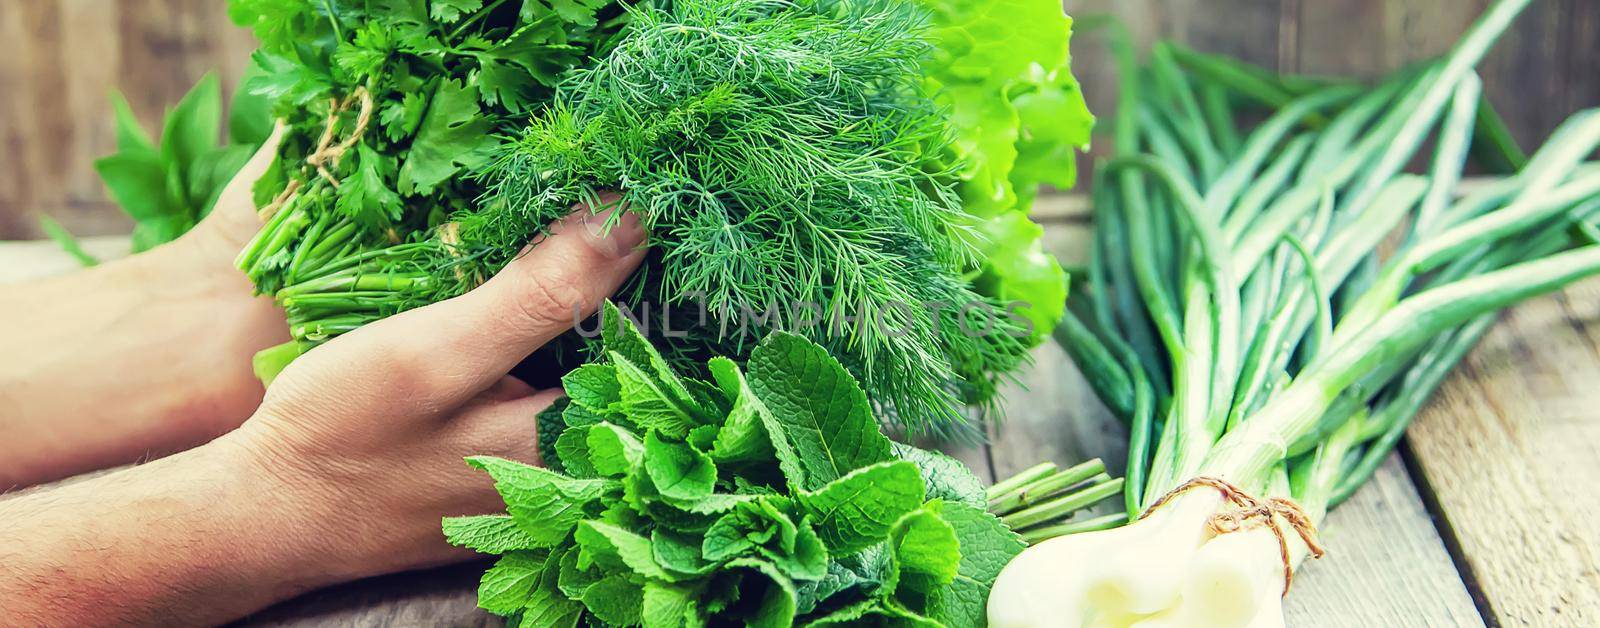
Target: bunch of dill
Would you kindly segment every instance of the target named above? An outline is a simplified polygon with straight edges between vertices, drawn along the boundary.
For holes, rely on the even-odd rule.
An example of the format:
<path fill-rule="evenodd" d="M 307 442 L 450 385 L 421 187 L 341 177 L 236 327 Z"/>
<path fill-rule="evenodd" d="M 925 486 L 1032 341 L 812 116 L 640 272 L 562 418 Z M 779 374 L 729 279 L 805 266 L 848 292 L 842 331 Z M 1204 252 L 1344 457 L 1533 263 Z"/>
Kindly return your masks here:
<path fill-rule="evenodd" d="M 501 153 L 485 174 L 489 192 L 478 209 L 456 217 L 467 254 L 492 268 L 503 264 L 540 229 L 585 200 L 593 205 L 601 190 L 614 190 L 656 235 L 650 265 L 624 289 L 624 300 L 635 303 L 702 303 L 713 320 L 737 328 L 750 313 L 776 308 L 782 318 L 801 304 L 820 304 L 821 322 L 800 330 L 850 363 L 887 410 L 914 427 L 953 422 L 952 407 L 992 396 L 991 373 L 1008 371 L 1021 360 L 1027 333 L 998 306 L 971 291 L 958 273 L 975 262 L 962 226 L 963 210 L 944 173 L 926 167 L 947 143 L 945 115 L 922 96 L 919 63 L 928 52 L 923 15 L 904 2 L 790 3 L 773 0 L 698 0 L 675 3 L 672 12 L 641 11 L 631 32 L 598 64 L 571 72 L 550 108 Z M 761 336 L 717 327 L 695 331 L 673 349 L 695 357 L 742 353 Z M 851 326 L 830 324 L 852 316 L 860 318 Z"/>

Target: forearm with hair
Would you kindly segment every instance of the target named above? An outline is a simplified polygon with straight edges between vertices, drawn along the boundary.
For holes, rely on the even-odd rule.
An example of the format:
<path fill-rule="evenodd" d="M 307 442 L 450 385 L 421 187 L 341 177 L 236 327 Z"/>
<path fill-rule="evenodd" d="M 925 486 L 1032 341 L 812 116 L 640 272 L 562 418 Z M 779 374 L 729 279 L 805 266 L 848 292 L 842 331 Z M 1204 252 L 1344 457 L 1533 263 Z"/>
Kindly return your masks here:
<path fill-rule="evenodd" d="M 338 548 L 318 533 L 312 497 L 276 484 L 230 441 L 224 439 L 203 447 L 108 475 L 0 499 L 0 624 L 5 626 L 196 625 L 223 623 L 313 588 L 359 576 L 340 570 L 359 561 L 340 560 Z"/>
<path fill-rule="evenodd" d="M 182 240 L 151 252 L 64 277 L 0 287 L 0 346 L 6 347 L 0 365 L 0 491 L 165 454 L 199 445 L 240 424 L 258 405 L 262 391 L 249 370 L 252 352 L 282 341 L 282 314 L 265 299 L 252 298 L 248 282 L 240 275 L 206 267 L 198 243 Z"/>

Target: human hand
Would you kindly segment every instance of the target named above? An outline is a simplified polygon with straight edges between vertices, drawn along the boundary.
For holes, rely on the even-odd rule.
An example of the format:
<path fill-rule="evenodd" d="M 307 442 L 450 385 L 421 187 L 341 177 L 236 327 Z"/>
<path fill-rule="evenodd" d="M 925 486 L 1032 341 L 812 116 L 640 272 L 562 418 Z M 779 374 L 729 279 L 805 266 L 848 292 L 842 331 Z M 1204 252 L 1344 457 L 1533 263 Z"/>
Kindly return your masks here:
<path fill-rule="evenodd" d="M 592 312 L 633 272 L 643 258 L 644 230 L 631 214 L 604 237 L 599 231 L 606 218 L 581 211 L 554 226 L 554 233 L 481 287 L 461 297 L 397 315 L 338 338 L 300 357 L 274 381 L 256 415 L 231 436 L 281 491 L 298 496 L 300 521 L 290 528 L 323 541 L 342 580 L 470 558 L 471 553 L 446 546 L 439 528 L 441 516 L 495 511 L 501 504 L 491 482 L 465 465 L 464 457 L 485 454 L 536 463 L 535 416 L 559 395 L 558 391 L 536 392 L 507 374 L 518 362 Z"/>
<path fill-rule="evenodd" d="M 200 625 L 226 622 L 308 590 L 344 581 L 469 558 L 471 553 L 446 546 L 440 526 L 442 516 L 497 511 L 502 505 L 489 480 L 468 468 L 462 458 L 482 454 L 535 462 L 536 415 L 556 394 L 538 393 L 505 376 L 512 366 L 596 308 L 641 263 L 644 231 L 631 215 L 604 237 L 597 228 L 605 219 L 582 212 L 555 225 L 554 234 L 468 295 L 382 320 L 311 350 L 280 374 L 252 419 L 209 444 L 143 465 L 51 490 L 0 500 L 0 578 L 0 625 Z"/>

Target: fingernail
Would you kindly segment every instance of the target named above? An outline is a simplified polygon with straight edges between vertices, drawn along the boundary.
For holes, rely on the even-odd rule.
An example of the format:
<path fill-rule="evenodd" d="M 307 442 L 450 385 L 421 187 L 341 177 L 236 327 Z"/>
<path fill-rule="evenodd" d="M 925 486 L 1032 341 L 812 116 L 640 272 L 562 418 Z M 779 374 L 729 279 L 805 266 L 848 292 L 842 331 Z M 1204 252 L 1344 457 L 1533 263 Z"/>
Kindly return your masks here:
<path fill-rule="evenodd" d="M 613 259 L 621 259 L 631 254 L 644 244 L 647 234 L 638 216 L 619 204 L 608 210 L 595 214 L 586 209 L 580 209 L 578 213 L 582 217 L 583 235 L 594 249 Z M 616 195 L 602 195 L 601 200 L 608 204 L 617 204 L 620 200 Z M 622 212 L 619 217 L 612 219 L 617 212 Z"/>

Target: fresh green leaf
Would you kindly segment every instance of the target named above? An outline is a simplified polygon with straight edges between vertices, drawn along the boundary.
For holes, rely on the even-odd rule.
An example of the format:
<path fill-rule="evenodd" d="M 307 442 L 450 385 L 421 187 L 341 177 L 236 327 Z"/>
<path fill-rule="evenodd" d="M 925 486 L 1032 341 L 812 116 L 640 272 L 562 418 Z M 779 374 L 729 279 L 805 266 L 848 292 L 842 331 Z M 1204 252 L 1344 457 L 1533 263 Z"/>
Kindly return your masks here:
<path fill-rule="evenodd" d="M 693 501 L 708 497 L 712 492 L 717 476 L 717 470 L 709 456 L 702 453 L 685 443 L 677 443 L 664 440 L 656 430 L 646 434 L 644 449 L 644 466 L 660 495 L 672 500 Z"/>
<path fill-rule="evenodd" d="M 952 528 L 960 542 L 960 562 L 955 579 L 950 584 L 929 591 L 927 616 L 951 626 L 981 626 L 985 623 L 988 594 L 1000 572 L 1008 562 L 1026 547 L 1019 537 L 992 515 L 980 509 L 957 503 L 944 504 L 941 516 Z"/>
<path fill-rule="evenodd" d="M 478 603 L 481 608 L 495 614 L 504 616 L 519 612 L 529 600 L 535 587 L 539 585 L 549 561 L 546 553 L 526 551 L 513 551 L 504 554 L 483 576 L 478 591 Z"/>
<path fill-rule="evenodd" d="M 259 69 L 255 64 L 248 64 L 234 93 L 229 110 L 228 127 L 228 141 L 231 145 L 255 147 L 264 144 L 270 137 L 275 125 L 274 117 L 271 112 L 271 100 L 253 92 L 247 87 Z"/>
<path fill-rule="evenodd" d="M 180 189 L 187 189 L 191 174 L 202 160 L 219 144 L 222 125 L 221 81 L 213 74 L 206 74 L 168 115 L 161 139 L 161 156 L 169 172 L 179 172 Z M 184 198 L 184 205 L 191 208 L 199 207 L 205 200 L 192 195 Z"/>
<path fill-rule="evenodd" d="M 596 472 L 609 477 L 619 477 L 631 472 L 645 454 L 645 446 L 630 432 L 618 426 L 606 422 L 591 427 L 586 431 L 587 447 L 591 462 Z"/>
<path fill-rule="evenodd" d="M 943 503 L 934 501 L 908 514 L 896 523 L 890 535 L 890 544 L 896 564 L 900 572 L 901 587 L 911 586 L 925 593 L 950 584 L 956 577 L 962 554 L 959 540 L 953 527 L 941 517 Z"/>
<path fill-rule="evenodd" d="M 689 587 L 655 582 L 651 581 L 644 585 L 642 609 L 642 617 L 644 628 L 686 628 L 699 623 L 694 610 L 694 597 L 698 592 Z"/>
<path fill-rule="evenodd" d="M 472 13 L 483 8 L 484 0 L 431 0 L 431 14 L 434 19 L 446 24 L 453 24 L 461 20 L 464 15 Z"/>
<path fill-rule="evenodd" d="M 610 575 L 595 582 L 584 591 L 582 599 L 583 604 L 596 619 L 611 625 L 627 626 L 638 625 L 642 620 L 641 612 L 644 601 L 644 588 L 628 575 L 618 573 Z"/>
<path fill-rule="evenodd" d="M 801 489 L 816 490 L 857 469 L 893 459 L 890 442 L 881 432 L 864 393 L 847 371 L 822 348 L 798 336 L 775 332 L 750 354 L 750 389 L 770 411 L 768 428 L 775 445 L 782 438 L 794 451 L 805 476 L 797 480 Z"/>
<path fill-rule="evenodd" d="M 615 366 L 603 364 L 585 364 L 562 377 L 563 388 L 570 399 L 590 410 L 599 413 L 608 412 L 612 405 L 621 401 L 621 385 L 618 381 L 618 375 Z"/>
<path fill-rule="evenodd" d="M 131 107 L 123 94 L 114 90 L 111 95 L 111 99 L 115 116 L 115 124 L 117 143 L 117 150 L 121 153 L 146 153 L 160 156 L 159 152 L 153 141 L 139 122 Z"/>
<path fill-rule="evenodd" d="M 465 169 L 474 169 L 487 165 L 498 142 L 491 132 L 491 122 L 480 115 L 475 87 L 452 80 L 443 80 L 431 100 L 431 104 L 398 176 L 398 189 L 401 194 L 415 196 L 431 194 L 440 184 Z"/>
<path fill-rule="evenodd" d="M 894 461 L 858 469 L 812 493 L 802 495 L 800 502 L 816 523 L 820 534 L 827 546 L 840 556 L 854 553 L 883 540 L 899 519 L 921 506 L 925 498 L 921 476 L 916 466 L 910 462 Z"/>
<path fill-rule="evenodd" d="M 896 443 L 893 448 L 897 457 L 915 464 L 921 474 L 928 499 L 938 499 L 947 502 L 963 503 L 976 508 L 985 508 L 987 504 L 986 490 L 981 480 L 961 462 L 944 454 Z"/>
<path fill-rule="evenodd" d="M 540 411 L 536 419 L 537 429 L 535 438 L 543 466 L 559 473 L 568 472 L 557 450 L 557 444 L 567 431 L 567 425 L 563 415 L 566 408 L 570 403 L 569 398 L 563 397 Z"/>
<path fill-rule="evenodd" d="M 544 548 L 562 542 L 585 516 L 585 508 L 615 489 L 614 484 L 603 480 L 580 480 L 528 465 L 493 457 L 473 457 L 468 459 L 469 464 L 490 474 L 494 479 L 497 490 L 506 502 L 510 514 L 531 540 Z"/>
<path fill-rule="evenodd" d="M 579 526 L 575 535 L 578 545 L 597 561 L 610 564 L 615 568 L 624 568 L 638 576 L 671 582 L 676 581 L 677 577 L 663 569 L 655 560 L 650 540 L 635 533 L 607 523 L 591 520 Z"/>
<path fill-rule="evenodd" d="M 482 515 L 481 516 L 447 517 L 443 519 L 443 528 L 446 538 L 451 544 L 488 554 L 503 554 L 517 550 L 530 550 L 538 548 L 541 544 L 527 534 L 509 515 Z"/>
<path fill-rule="evenodd" d="M 156 153 L 132 152 L 122 152 L 96 161 L 95 168 L 114 200 L 137 222 L 166 219 L 180 213 L 167 189 L 167 170 L 161 158 Z"/>

